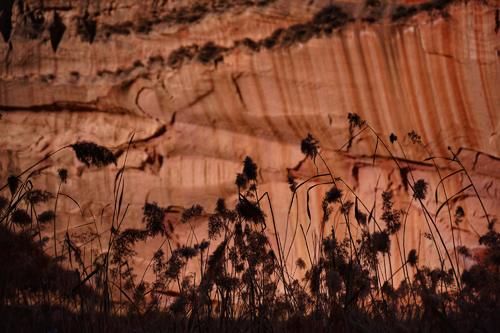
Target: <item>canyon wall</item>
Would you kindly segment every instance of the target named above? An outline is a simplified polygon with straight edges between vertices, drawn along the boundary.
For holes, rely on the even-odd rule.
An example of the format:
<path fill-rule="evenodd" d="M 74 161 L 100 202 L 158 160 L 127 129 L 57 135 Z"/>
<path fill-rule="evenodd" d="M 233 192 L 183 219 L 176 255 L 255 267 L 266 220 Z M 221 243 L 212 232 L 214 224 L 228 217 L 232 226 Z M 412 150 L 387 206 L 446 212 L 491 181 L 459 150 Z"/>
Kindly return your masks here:
<path fill-rule="evenodd" d="M 433 212 L 443 201 L 471 183 L 464 172 L 445 179 L 436 199 L 434 194 L 442 177 L 460 168 L 457 162 L 426 157 L 451 157 L 453 151 L 468 170 L 488 214 L 486 215 L 472 187 L 453 198 L 450 210 L 444 209 L 436 220 L 449 247 L 453 242 L 477 246 L 478 235 L 486 230 L 487 222 L 498 216 L 500 165 L 500 65 L 499 10 L 497 1 L 367 1 L 260 0 L 248 1 L 121 1 L 19 0 L 2 2 L 0 60 L 0 178 L 2 182 L 58 148 L 83 139 L 104 145 L 116 152 L 121 166 L 130 137 L 135 136 L 128 152 L 124 203 L 130 204 L 125 225 L 140 226 L 143 203 L 153 201 L 179 212 L 197 202 L 211 213 L 219 196 L 231 206 L 237 201 L 236 174 L 241 171 L 243 158 L 250 155 L 259 166 L 259 193 L 269 192 L 278 228 L 286 249 L 292 246 L 290 261 L 307 256 L 304 237 L 292 236 L 301 223 L 312 245 L 320 233 L 334 225 L 338 233 L 344 232 L 343 219 L 337 208 L 326 225 L 321 225 L 321 198 L 331 185 L 322 185 L 310 192 L 311 220 L 306 213 L 306 189 L 298 190 L 297 206 L 288 214 L 291 195 L 289 180 L 299 182 L 327 168 L 318 160 L 316 166 L 301 153 L 300 142 L 309 132 L 320 142 L 321 153 L 336 176 L 344 180 L 368 207 L 379 206 L 383 190 L 393 190 L 397 207 L 409 211 L 405 240 L 408 248 L 418 248 L 421 261 L 436 261 L 438 256 L 427 234 L 426 218 L 407 183 L 423 177 L 430 185 L 425 202 Z M 57 169 L 67 168 L 70 180 L 61 189 L 79 202 L 83 212 L 70 200 L 62 200 L 57 210 L 64 216 L 59 220 L 57 238 L 61 243 L 68 229 L 81 246 L 96 247 L 95 233 L 105 234 L 109 228 L 114 178 L 118 167 L 87 168 L 67 150 L 48 158 L 34 180 L 35 187 L 56 191 L 58 186 Z M 194 230 L 198 238 L 207 238 L 206 214 L 188 226 L 178 223 L 178 213 L 169 214 L 175 240 L 182 245 Z M 392 153 L 368 130 L 352 139 L 352 145 L 344 145 L 359 129 L 348 126 L 347 113 L 357 113 L 378 133 Z M 145 266 L 159 242 L 151 242 L 139 252 L 136 265 Z M 457 206 L 463 207 L 466 215 L 461 225 L 452 224 Z M 413 130 L 421 136 L 421 143 L 413 143 L 406 134 Z M 395 143 L 388 142 L 391 132 L 399 137 Z M 345 199 L 355 200 L 344 187 Z M 94 219 L 103 222 L 87 226 Z M 407 172 L 400 172 L 395 161 Z"/>

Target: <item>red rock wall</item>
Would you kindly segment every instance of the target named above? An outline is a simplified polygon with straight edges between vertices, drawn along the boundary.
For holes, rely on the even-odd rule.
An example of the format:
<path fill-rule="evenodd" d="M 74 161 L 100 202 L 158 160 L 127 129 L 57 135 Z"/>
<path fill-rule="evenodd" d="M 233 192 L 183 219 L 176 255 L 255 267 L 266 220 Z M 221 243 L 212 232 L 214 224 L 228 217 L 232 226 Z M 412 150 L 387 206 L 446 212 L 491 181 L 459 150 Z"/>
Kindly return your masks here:
<path fill-rule="evenodd" d="M 395 164 L 373 136 L 364 135 L 355 139 L 349 151 L 335 152 L 349 137 L 347 112 L 359 113 L 388 143 L 388 134 L 396 132 L 404 151 L 397 145 L 389 146 L 403 167 L 411 167 L 415 179 L 424 178 L 431 184 L 426 204 L 435 213 L 434 193 L 440 178 L 428 156 L 449 156 L 450 145 L 467 167 L 491 218 L 498 216 L 500 151 L 499 36 L 498 6 L 492 1 L 456 1 L 442 9 L 423 10 L 395 19 L 393 10 L 404 2 L 371 8 L 358 1 L 336 1 L 348 18 L 330 31 L 313 31 L 314 16 L 330 1 L 263 1 L 262 5 L 239 1 L 205 2 L 198 8 L 190 1 L 119 1 L 90 1 L 88 6 L 62 1 L 44 1 L 43 9 L 37 1 L 15 2 L 12 8 L 12 29 L 7 42 L 0 45 L 0 176 L 17 173 L 52 150 L 79 140 L 90 140 L 117 150 L 125 148 L 132 132 L 136 137 L 129 153 L 125 201 L 131 204 L 126 225 L 140 225 L 142 206 L 146 200 L 183 207 L 199 202 L 210 212 L 219 196 L 234 204 L 237 195 L 234 179 L 244 157 L 249 154 L 259 165 L 260 192 L 269 191 L 282 238 L 290 244 L 296 216 L 295 210 L 286 223 L 291 193 L 288 187 L 288 167 L 297 181 L 317 172 L 311 162 L 301 163 L 300 140 L 310 132 L 320 141 L 323 154 L 336 175 L 346 180 L 369 208 L 385 189 L 393 189 L 400 209 L 411 207 L 405 239 L 408 248 L 419 248 L 421 260 L 436 261 L 437 255 L 433 244 L 422 236 L 428 229 L 420 206 L 411 201 L 411 190 L 407 193 Z M 68 152 L 52 157 L 35 181 L 37 186 L 56 190 L 58 167 L 68 168 L 71 180 L 64 187 L 85 209 L 85 217 L 79 217 L 77 208 L 69 200 L 58 207 L 68 218 L 59 226 L 60 240 L 68 228 L 85 223 L 110 203 L 115 169 L 97 170 L 85 168 Z M 451 246 L 455 237 L 465 244 L 477 245 L 477 235 L 486 229 L 486 217 L 471 188 L 452 204 L 464 206 L 467 218 L 452 235 L 447 210 L 437 217 L 447 245 Z M 312 226 L 308 235 L 310 243 L 321 231 L 321 198 L 328 186 L 321 186 L 312 194 Z M 448 196 L 470 184 L 462 173 L 445 181 Z M 298 223 L 308 226 L 304 191 L 299 192 Z M 290 260 L 306 254 L 304 238 L 295 239 Z M 65 30 L 54 52 L 55 32 L 55 11 L 60 18 Z M 191 231 L 186 225 L 175 225 L 176 239 L 182 244 Z M 424 146 L 411 144 L 405 135 L 413 129 L 422 136 Z M 265 48 L 266 41 L 278 28 L 285 28 L 274 47 Z M 442 175 L 455 171 L 457 164 L 439 160 Z M 199 238 L 206 237 L 206 221 L 201 218 L 195 226 Z M 200 55 L 208 41 L 217 45 L 206 61 Z M 148 261 L 148 252 L 157 244 L 151 243 L 140 253 L 138 264 Z M 182 46 L 193 46 L 186 51 L 192 58 L 172 58 Z M 336 212 L 328 223 L 342 227 L 342 217 Z M 303 24 L 304 35 L 292 33 L 294 24 Z M 109 225 L 98 226 L 97 233 L 105 233 Z M 97 230 L 89 228 L 82 242 Z M 104 222 L 112 212 L 104 209 Z M 97 34 L 91 36 L 93 23 Z"/>

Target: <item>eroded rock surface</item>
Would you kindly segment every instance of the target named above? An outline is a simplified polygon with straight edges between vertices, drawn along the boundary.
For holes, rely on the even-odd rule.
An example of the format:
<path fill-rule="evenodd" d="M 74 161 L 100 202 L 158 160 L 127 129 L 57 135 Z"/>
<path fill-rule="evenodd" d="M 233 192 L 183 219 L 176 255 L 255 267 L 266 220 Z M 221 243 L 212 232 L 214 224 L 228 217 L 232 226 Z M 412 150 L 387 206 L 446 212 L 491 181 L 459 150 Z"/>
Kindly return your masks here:
<path fill-rule="evenodd" d="M 491 220 L 498 215 L 500 164 L 499 119 L 500 115 L 499 10 L 496 1 L 398 1 L 394 5 L 376 1 L 320 1 L 261 0 L 245 1 L 115 1 L 3 1 L 0 27 L 4 41 L 0 46 L 0 176 L 4 181 L 9 174 L 16 174 L 51 151 L 79 140 L 89 140 L 123 152 L 133 132 L 135 139 L 128 154 L 125 199 L 130 204 L 127 225 L 139 226 L 144 202 L 153 200 L 164 206 L 186 207 L 199 202 L 210 212 L 219 196 L 234 204 L 238 193 L 233 181 L 245 156 L 252 156 L 259 166 L 260 193 L 269 191 L 281 236 L 289 248 L 296 223 L 308 226 L 305 190 L 299 193 L 299 208 L 286 219 L 290 201 L 289 176 L 299 182 L 316 173 L 316 167 L 300 152 L 300 140 L 310 132 L 321 142 L 322 152 L 336 176 L 343 178 L 370 208 L 384 189 L 394 190 L 398 208 L 410 210 L 406 235 L 407 248 L 418 248 L 421 260 L 436 261 L 437 255 L 432 243 L 422 235 L 428 230 L 423 213 L 387 151 L 369 131 L 355 138 L 350 148 L 337 151 L 349 138 L 348 112 L 357 113 L 384 139 L 412 181 L 423 177 L 431 184 L 426 202 L 434 211 L 445 198 L 442 189 L 436 205 L 434 194 L 440 178 L 429 156 L 449 156 L 449 145 L 469 171 Z M 72 201 L 63 201 L 57 209 L 68 216 L 59 225 L 60 240 L 66 231 L 104 212 L 104 222 L 109 214 L 115 169 L 98 170 L 85 168 L 70 152 L 63 152 L 49 159 L 34 184 L 54 191 L 58 188 L 57 169 L 63 167 L 69 170 L 69 181 L 62 190 L 72 195 L 86 212 L 82 219 Z M 459 205 L 467 212 L 465 220 L 451 232 L 449 211 L 442 211 L 438 221 L 449 247 L 454 241 L 477 245 L 477 235 L 486 229 L 487 218 L 471 187 L 453 200 L 450 213 Z M 311 193 L 312 226 L 307 238 L 342 222 L 341 213 L 333 213 L 328 226 L 321 226 L 321 201 L 328 184 Z M 469 185 L 468 176 L 462 172 L 444 181 L 448 197 Z M 306 255 L 303 238 L 295 238 L 289 260 Z M 173 226 L 176 240 L 181 243 L 187 239 L 191 229 L 181 224 Z M 457 169 L 457 163 L 437 160 L 442 177 Z M 156 244 L 149 244 L 138 256 L 138 265 L 146 265 Z M 200 238 L 206 237 L 206 218 L 193 225 Z M 406 134 L 414 129 L 422 138 L 423 145 L 411 143 Z M 398 144 L 389 144 L 389 133 L 399 136 Z M 105 232 L 110 226 L 103 223 L 96 232 Z"/>

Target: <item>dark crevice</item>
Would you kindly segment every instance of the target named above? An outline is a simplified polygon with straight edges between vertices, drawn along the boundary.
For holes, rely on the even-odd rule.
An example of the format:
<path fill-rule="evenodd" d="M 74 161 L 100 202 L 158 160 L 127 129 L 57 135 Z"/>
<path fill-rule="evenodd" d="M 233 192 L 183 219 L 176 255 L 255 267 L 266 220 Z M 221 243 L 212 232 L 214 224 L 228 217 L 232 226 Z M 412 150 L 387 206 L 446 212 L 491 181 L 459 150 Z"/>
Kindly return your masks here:
<path fill-rule="evenodd" d="M 147 143 L 162 136 L 166 133 L 167 133 L 167 129 L 166 125 L 161 125 L 153 134 L 147 137 L 141 139 L 133 140 L 130 144 L 137 145 Z M 118 158 L 128 149 L 129 145 L 129 142 L 121 144 L 116 148 L 116 150 L 114 154 L 116 158 Z M 163 164 L 163 157 L 161 157 L 161 164 Z"/>
<path fill-rule="evenodd" d="M 26 106 L 14 106 L 0 105 L 0 111 L 11 112 L 19 111 L 42 112 L 54 112 L 65 111 L 69 110 L 77 112 L 81 112 L 98 111 L 98 109 L 94 103 L 70 102 L 55 102 L 51 104 L 46 104 Z"/>
<path fill-rule="evenodd" d="M 236 91 L 238 97 L 243 108 L 248 111 L 247 107 L 245 102 L 240 88 L 238 83 L 238 79 L 243 75 L 240 73 L 236 75 L 231 75 L 231 79 Z"/>
<path fill-rule="evenodd" d="M 148 89 L 148 87 L 141 87 L 137 93 L 135 99 L 134 104 L 135 102 L 136 107 L 145 115 L 149 117 L 151 117 L 139 104 L 139 98 L 141 94 L 144 90 Z"/>
<path fill-rule="evenodd" d="M 152 140 L 162 136 L 163 135 L 167 132 L 167 127 L 164 125 L 163 125 L 157 129 L 151 136 L 141 139 L 135 140 L 131 143 L 135 144 L 140 143 L 144 143 Z"/>
<path fill-rule="evenodd" d="M 214 89 L 213 82 L 209 90 L 202 94 L 201 94 L 198 96 L 185 107 L 184 109 L 188 109 L 195 105 L 205 98 L 210 95 L 214 92 Z"/>
<path fill-rule="evenodd" d="M 480 156 L 480 154 L 478 151 L 475 155 L 474 162 L 473 160 L 472 170 L 475 170 L 476 166 Z"/>

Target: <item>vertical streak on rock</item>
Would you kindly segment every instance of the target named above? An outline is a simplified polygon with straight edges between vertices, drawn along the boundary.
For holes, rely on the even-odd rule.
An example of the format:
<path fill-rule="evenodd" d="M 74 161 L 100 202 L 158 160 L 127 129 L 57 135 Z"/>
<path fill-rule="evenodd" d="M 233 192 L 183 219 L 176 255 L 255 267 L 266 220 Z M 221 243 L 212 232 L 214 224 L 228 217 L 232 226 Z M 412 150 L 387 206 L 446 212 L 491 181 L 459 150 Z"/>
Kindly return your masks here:
<path fill-rule="evenodd" d="M 427 138 L 427 142 L 435 141 L 435 135 L 440 133 L 434 129 L 440 124 L 436 122 L 436 115 L 433 109 L 427 82 L 425 82 L 425 57 L 422 57 L 422 53 L 420 35 L 420 27 L 415 27 L 412 32 L 411 36 L 412 58 L 413 62 L 411 66 L 415 71 L 412 76 L 414 81 L 414 85 L 416 89 L 415 93 L 417 98 L 418 108 L 417 112 L 422 134 Z"/>
<path fill-rule="evenodd" d="M 458 118 L 458 123 L 467 130 L 474 129 L 468 119 L 465 110 L 460 84 L 460 79 L 457 75 L 456 61 L 451 58 L 445 58 L 444 71 L 445 69 L 449 89 L 450 99 L 454 102 L 451 106 L 450 111 L 454 113 L 455 117 Z M 454 42 L 453 39 L 453 31 L 451 30 L 449 25 L 441 26 L 442 44 L 441 50 L 448 50 L 452 48 Z M 471 135 L 466 135 L 466 133 L 456 133 L 460 135 L 462 143 L 468 145 L 470 144 L 469 140 L 471 140 Z"/>
<path fill-rule="evenodd" d="M 361 44 L 359 29 L 355 28 L 352 32 L 352 44 L 349 46 L 352 51 L 351 55 L 354 59 L 355 64 L 354 69 L 354 78 L 355 82 L 360 82 L 363 84 L 357 87 L 356 93 L 360 96 L 362 102 L 361 103 L 363 108 L 361 112 L 366 115 L 365 118 L 376 128 L 380 128 L 380 116 L 379 111 L 374 102 L 373 93 L 373 89 L 371 81 L 372 76 L 368 69 L 362 43 Z"/>
<path fill-rule="evenodd" d="M 374 115 L 370 122 L 376 128 L 381 128 L 382 110 L 380 107 L 379 99 L 383 96 L 379 89 L 381 82 L 377 82 L 377 76 L 383 69 L 377 66 L 375 61 L 376 61 L 377 54 L 372 46 L 373 38 L 373 31 L 364 32 L 357 27 L 356 32 L 357 51 L 358 51 L 360 55 L 361 69 L 362 67 L 366 79 L 367 89 L 367 94 L 363 98 L 367 98 L 369 106 L 367 113 Z"/>
<path fill-rule="evenodd" d="M 410 32 L 404 28 L 399 28 L 397 34 L 398 32 L 399 40 L 400 44 L 398 48 L 399 52 L 398 56 L 400 64 L 400 68 L 399 72 L 402 79 L 402 91 L 406 92 L 405 97 L 407 101 L 407 107 L 408 112 L 409 120 L 411 124 L 412 128 L 421 133 L 421 127 L 420 120 L 418 114 L 418 103 L 416 99 L 415 92 L 416 90 L 412 80 L 413 73 L 412 72 L 410 61 L 409 62 L 410 56 L 409 51 L 407 47 L 407 36 Z"/>
<path fill-rule="evenodd" d="M 273 79 L 273 83 L 276 88 L 278 99 L 283 108 L 284 117 L 286 122 L 288 126 L 291 130 L 295 137 L 294 139 L 299 140 L 303 136 L 297 128 L 295 123 L 296 121 L 295 115 L 291 114 L 292 109 L 288 103 L 289 99 L 286 95 L 286 92 L 283 87 L 281 77 L 284 77 L 284 72 L 283 65 L 280 60 L 273 56 L 272 61 L 273 68 L 275 72 L 272 78 Z"/>
<path fill-rule="evenodd" d="M 262 75 L 259 79 L 259 84 L 258 88 L 262 92 L 258 95 L 265 99 L 262 101 L 263 109 L 262 109 L 264 121 L 269 128 L 272 135 L 276 140 L 283 141 L 283 133 L 275 126 L 275 122 L 278 117 L 275 117 L 279 110 L 273 110 L 272 105 L 273 104 L 269 104 L 273 97 L 271 94 L 273 90 L 269 89 L 262 89 L 262 83 L 266 86 L 272 85 L 272 80 Z M 274 54 L 270 52 L 267 54 L 268 58 L 266 60 L 268 65 L 273 63 L 273 58 Z M 276 75 L 276 69 L 274 66 L 271 68 L 272 72 L 268 75 Z"/>
<path fill-rule="evenodd" d="M 276 54 L 271 53 L 270 55 L 273 67 L 273 71 L 272 74 L 275 79 L 274 83 L 277 89 L 277 94 L 284 103 L 283 107 L 283 111 L 287 120 L 293 126 L 293 130 L 299 137 L 303 135 L 300 121 L 298 121 L 299 118 L 296 112 L 296 106 L 293 102 L 292 92 L 290 88 L 290 78 L 288 77 L 290 69 L 287 66 L 286 60 L 290 57 L 284 50 L 281 50 Z"/>
<path fill-rule="evenodd" d="M 392 115 L 398 115 L 398 109 L 400 105 L 399 96 L 400 96 L 399 87 L 395 87 L 394 80 L 395 76 L 394 71 L 395 71 L 393 59 L 389 56 L 387 48 L 391 48 L 391 35 L 384 41 L 384 32 L 379 29 L 375 29 L 370 37 L 370 42 L 367 41 L 367 45 L 371 46 L 370 57 L 367 59 L 372 59 L 372 70 L 375 75 L 373 85 L 376 92 L 375 97 L 380 108 L 381 112 L 379 113 L 380 123 L 386 123 L 390 131 L 401 127 L 398 120 L 402 117 L 395 117 Z"/>
<path fill-rule="evenodd" d="M 424 115 L 432 115 L 433 118 L 426 117 L 426 124 L 435 124 L 432 133 L 432 142 L 441 142 L 443 134 L 440 130 L 436 131 L 436 128 L 439 129 L 445 128 L 446 120 L 446 115 L 439 111 L 440 109 L 438 103 L 437 93 L 440 89 L 435 83 L 434 77 L 435 73 L 432 68 L 432 60 L 425 51 L 424 44 L 424 38 L 428 36 L 426 34 L 426 30 L 418 29 L 418 40 L 419 44 L 418 48 L 419 52 L 419 57 L 422 62 L 421 74 L 423 77 L 423 90 L 427 93 L 428 107 Z M 432 27 L 428 30 L 433 31 Z"/>
<path fill-rule="evenodd" d="M 238 73 L 236 78 L 230 78 L 233 80 L 234 84 L 238 85 L 239 90 L 241 95 L 241 98 L 245 104 L 240 107 L 238 102 L 234 101 L 234 108 L 224 108 L 225 112 L 224 117 L 229 125 L 229 128 L 233 129 L 237 129 L 239 124 L 246 123 L 245 117 L 245 113 L 250 113 L 249 109 L 247 105 L 247 92 L 245 88 L 239 82 L 240 78 L 244 78 L 243 73 Z M 222 95 L 220 103 L 224 104 L 224 95 Z M 235 112 L 235 110 L 241 110 L 241 112 Z M 236 95 L 234 98 L 230 98 L 233 100 L 236 99 Z M 247 58 L 246 61 L 252 61 Z M 247 67 L 247 65 L 244 66 Z"/>
<path fill-rule="evenodd" d="M 410 53 L 407 55 L 410 60 L 409 69 L 412 71 L 408 74 L 412 80 L 416 105 L 416 116 L 418 123 L 418 131 L 422 133 L 426 139 L 427 142 L 434 141 L 434 137 L 436 126 L 435 120 L 429 102 L 428 94 L 429 94 L 428 88 L 422 80 L 424 76 L 424 66 L 421 62 L 425 61 L 420 57 L 421 53 L 421 44 L 419 38 L 419 26 L 413 27 L 407 36 L 405 44 L 409 46 Z"/>
<path fill-rule="evenodd" d="M 251 71 L 252 75 L 251 76 L 253 82 L 252 86 L 254 86 L 257 96 L 259 108 L 258 109 L 263 113 L 258 115 L 252 115 L 255 117 L 262 117 L 263 123 L 266 125 L 273 135 L 279 135 L 279 134 L 270 122 L 268 110 L 266 103 L 267 97 L 265 92 L 262 86 L 262 82 L 266 78 L 261 74 L 259 74 L 261 69 L 257 70 L 256 69 L 252 61 Z M 261 59 L 261 61 L 266 61 L 266 65 L 268 62 L 268 58 L 271 54 L 267 53 L 265 59 Z M 257 133 L 253 133 L 253 135 L 258 135 Z"/>
<path fill-rule="evenodd" d="M 418 26 L 415 30 L 414 38 L 415 42 L 415 55 L 417 70 L 418 71 L 419 93 L 422 97 L 422 106 L 420 109 L 420 113 L 424 132 L 429 142 L 441 142 L 441 138 L 442 134 L 440 130 L 436 131 L 436 129 L 440 129 L 442 124 L 440 120 L 439 112 L 436 107 L 433 92 L 428 88 L 432 86 L 429 76 L 429 64 L 424 50 L 422 44 L 422 29 Z"/>
<path fill-rule="evenodd" d="M 395 115 L 399 114 L 401 109 L 407 109 L 407 103 L 403 91 L 403 83 L 401 79 L 400 71 L 401 67 L 398 63 L 398 36 L 397 31 L 390 28 L 383 28 L 383 34 L 381 43 L 384 47 L 387 59 L 389 73 L 390 89 L 391 94 L 389 94 L 391 100 L 390 107 L 390 114 Z M 404 129 L 405 127 L 403 117 L 391 117 L 392 128 L 389 130 Z"/>
<path fill-rule="evenodd" d="M 500 42 L 498 37 L 496 28 L 491 20 L 484 21 L 482 15 L 487 16 L 482 8 L 474 6 L 472 15 L 473 19 L 472 23 L 473 27 L 479 27 L 478 31 L 475 31 L 476 35 L 476 40 L 484 40 L 488 44 L 497 42 L 496 49 L 494 44 L 491 48 L 492 53 L 491 58 L 495 60 L 491 63 L 488 61 L 481 63 L 480 59 L 490 59 L 490 55 L 486 51 L 490 48 L 487 48 L 477 55 L 477 60 L 474 64 L 480 77 L 481 91 L 484 92 L 484 106 L 487 110 L 488 120 L 482 123 L 480 128 L 489 127 L 490 133 L 497 131 L 493 126 L 499 122 L 500 95 L 498 92 L 499 87 L 494 85 L 490 89 L 489 80 L 491 74 L 494 79 L 493 82 L 498 79 L 500 74 L 499 70 L 499 66 L 494 66 L 496 60 L 497 65 L 500 54 Z M 496 95 L 496 105 L 494 101 L 495 97 Z M 500 9 L 496 9 L 497 14 Z M 498 54 L 494 54 L 495 50 Z"/>
<path fill-rule="evenodd" d="M 321 108 L 319 96 L 320 92 L 317 88 L 316 82 L 321 72 L 316 72 L 311 58 L 310 49 L 310 44 L 306 45 L 302 45 L 297 49 L 296 54 L 298 55 L 297 60 L 299 60 L 299 66 L 295 66 L 298 70 L 298 78 L 299 82 L 303 82 L 306 84 L 305 89 L 299 89 L 300 96 L 302 101 L 304 100 L 311 102 L 305 105 L 301 102 L 301 105 L 312 112 L 314 121 L 313 126 L 318 128 L 328 133 L 328 127 L 324 125 L 327 123 L 325 110 Z M 306 96 L 308 91 L 310 91 L 310 96 Z"/>
<path fill-rule="evenodd" d="M 234 124 L 232 113 L 235 116 L 242 114 L 241 109 L 236 103 L 233 103 L 233 94 L 224 94 L 219 92 L 219 89 L 225 92 L 232 91 L 230 86 L 233 82 L 231 77 L 228 77 L 227 80 L 222 79 L 218 82 L 214 84 L 214 93 L 212 94 L 214 103 L 210 105 L 212 110 L 214 109 L 218 110 L 218 119 L 229 124 L 229 128 L 233 130 L 237 128 L 230 125 Z M 222 133 L 217 133 L 216 129 L 217 124 L 215 123 L 209 127 L 209 131 L 212 133 L 211 140 L 215 151 L 214 152 L 215 155 L 220 154 L 221 140 Z M 207 183 L 209 183 L 208 178 L 207 176 Z M 227 90 L 225 86 L 229 86 Z"/>
<path fill-rule="evenodd" d="M 323 64 L 328 67 L 332 67 L 332 74 L 330 78 L 328 78 L 328 72 L 322 75 L 327 76 L 321 79 L 334 81 L 332 83 L 333 88 L 331 94 L 328 94 L 332 96 L 332 104 L 329 108 L 334 109 L 335 102 L 337 98 L 340 100 L 340 104 L 339 108 L 344 112 L 349 112 L 353 109 L 350 98 L 348 98 L 348 94 L 347 87 L 343 85 L 338 85 L 335 83 L 339 82 L 340 78 L 345 76 L 341 69 L 346 68 L 339 64 L 339 60 L 336 52 L 334 51 L 342 45 L 339 37 L 336 35 L 332 37 L 332 41 L 329 43 L 327 48 L 326 48 L 324 56 L 320 58 L 325 62 L 319 62 Z M 328 110 L 331 111 L 336 111 L 334 110 Z"/>
<path fill-rule="evenodd" d="M 394 128 L 393 121 L 389 115 L 392 115 L 390 108 L 391 102 L 389 96 L 390 92 L 392 92 L 390 85 L 391 81 L 386 74 L 390 73 L 387 62 L 387 57 L 384 46 L 381 42 L 380 35 L 380 30 L 376 27 L 372 30 L 366 33 L 366 37 L 362 42 L 367 44 L 369 57 L 367 59 L 370 63 L 370 72 L 372 72 L 374 93 L 373 96 L 380 108 L 380 112 L 378 116 L 379 120 L 379 123 L 384 123 L 389 125 L 387 126 Z"/>
<path fill-rule="evenodd" d="M 455 127 L 458 123 L 452 111 L 451 100 L 449 97 L 448 92 L 447 83 L 448 83 L 446 74 L 444 70 L 445 62 L 450 59 L 433 55 L 428 55 L 431 64 L 432 76 L 435 83 L 435 90 L 434 92 L 437 103 L 437 108 L 448 130 Z M 440 34 L 435 33 L 433 28 L 431 28 L 429 33 L 431 34 L 432 46 L 433 47 L 439 48 L 440 38 Z M 440 153 L 444 153 L 444 147 L 441 147 Z M 450 133 L 448 134 L 452 135 L 454 134 Z"/>
<path fill-rule="evenodd" d="M 349 52 L 349 47 L 347 42 L 348 36 L 341 30 L 339 33 L 340 41 L 341 45 L 339 45 L 339 53 L 342 58 L 344 67 L 347 72 L 344 76 L 347 81 L 346 87 L 349 87 L 350 91 L 348 98 L 352 100 L 353 104 L 353 109 L 347 112 L 353 112 L 361 114 L 365 116 L 369 113 L 363 111 L 362 101 L 360 101 L 360 95 L 358 91 L 363 89 L 358 86 L 359 82 L 355 76 L 354 68 Z"/>
<path fill-rule="evenodd" d="M 285 55 L 283 58 L 289 61 L 289 68 L 290 66 L 289 73 L 290 77 L 287 78 L 287 88 L 292 91 L 291 96 L 296 99 L 293 103 L 298 110 L 308 110 L 307 106 L 303 102 L 301 96 L 301 92 L 299 88 L 298 81 L 299 83 L 296 73 L 296 68 L 292 54 L 289 48 L 282 51 Z M 317 131 L 315 127 L 314 130 L 310 121 L 303 121 L 301 125 L 306 128 L 306 132 L 313 133 L 311 132 Z M 310 114 L 303 118 L 307 119 L 311 118 L 315 119 Z"/>

